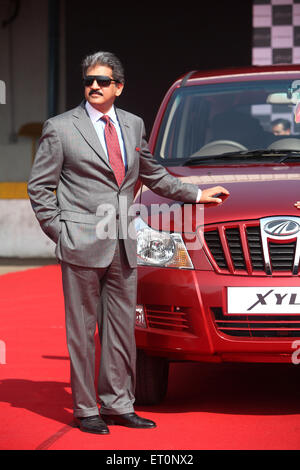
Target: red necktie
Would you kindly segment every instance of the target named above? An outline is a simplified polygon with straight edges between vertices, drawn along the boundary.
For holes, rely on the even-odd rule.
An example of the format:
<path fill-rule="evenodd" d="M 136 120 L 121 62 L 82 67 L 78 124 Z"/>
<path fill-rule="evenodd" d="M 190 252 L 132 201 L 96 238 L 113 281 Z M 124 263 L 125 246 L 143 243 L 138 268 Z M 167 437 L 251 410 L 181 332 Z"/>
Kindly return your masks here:
<path fill-rule="evenodd" d="M 104 130 L 108 155 L 110 164 L 114 172 L 118 185 L 120 186 L 124 178 L 125 174 L 125 168 L 121 152 L 118 138 L 116 130 L 114 126 L 111 122 L 109 117 L 106 115 L 101 116 L 101 120 L 105 121 L 105 128 Z"/>

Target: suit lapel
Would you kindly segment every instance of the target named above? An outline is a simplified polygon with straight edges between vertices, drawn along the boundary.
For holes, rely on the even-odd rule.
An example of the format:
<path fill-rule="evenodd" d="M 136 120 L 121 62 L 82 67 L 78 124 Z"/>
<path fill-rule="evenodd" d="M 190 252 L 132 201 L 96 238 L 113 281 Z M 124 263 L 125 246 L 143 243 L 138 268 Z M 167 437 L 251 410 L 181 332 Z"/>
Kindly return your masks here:
<path fill-rule="evenodd" d="M 84 100 L 73 112 L 73 123 L 82 136 L 93 149 L 100 158 L 103 163 L 112 171 L 104 150 L 100 142 L 91 120 L 85 108 Z M 135 154 L 134 150 L 136 144 L 130 123 L 128 121 L 126 114 L 123 110 L 116 108 L 116 112 L 121 129 L 124 142 L 127 160 L 127 171 L 124 180 L 125 181 L 130 172 L 131 168 L 133 167 Z"/>
<path fill-rule="evenodd" d="M 121 129 L 125 147 L 127 160 L 127 172 L 125 178 L 125 180 L 132 167 L 134 162 L 134 151 L 135 147 L 134 134 L 128 121 L 126 114 L 123 110 L 116 108 L 116 112 L 119 122 Z"/>
<path fill-rule="evenodd" d="M 107 166 L 111 169 L 104 150 L 100 142 L 91 120 L 87 113 L 85 106 L 83 101 L 74 111 L 73 116 L 73 121 L 75 126 L 86 141 L 93 149 L 105 164 Z"/>

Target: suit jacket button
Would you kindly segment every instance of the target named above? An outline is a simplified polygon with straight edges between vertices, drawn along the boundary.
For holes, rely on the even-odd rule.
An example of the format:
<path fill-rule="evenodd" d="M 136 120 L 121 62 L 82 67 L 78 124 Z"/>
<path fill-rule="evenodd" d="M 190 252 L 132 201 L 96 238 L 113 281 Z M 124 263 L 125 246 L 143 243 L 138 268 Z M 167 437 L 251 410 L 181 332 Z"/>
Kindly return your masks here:
<path fill-rule="evenodd" d="M 116 214 L 116 220 L 119 220 L 119 214 Z"/>

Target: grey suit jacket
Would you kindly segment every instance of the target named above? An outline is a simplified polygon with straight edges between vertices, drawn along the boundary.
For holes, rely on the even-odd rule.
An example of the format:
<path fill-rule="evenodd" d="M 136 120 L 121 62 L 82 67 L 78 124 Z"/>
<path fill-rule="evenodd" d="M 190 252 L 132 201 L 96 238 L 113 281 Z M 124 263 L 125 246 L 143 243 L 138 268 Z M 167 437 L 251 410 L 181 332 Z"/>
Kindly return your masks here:
<path fill-rule="evenodd" d="M 132 221 L 128 214 L 128 210 L 134 199 L 134 188 L 139 178 L 149 188 L 159 194 L 172 199 L 185 202 L 196 202 L 198 186 L 184 183 L 169 174 L 167 170 L 157 163 L 149 151 L 145 137 L 144 123 L 141 118 L 117 108 L 116 110 L 125 144 L 128 166 L 125 178 L 119 187 L 83 102 L 79 106 L 67 112 L 52 118 L 45 122 L 39 146 L 28 183 L 28 192 L 33 209 L 42 229 L 56 244 L 56 256 L 60 260 L 80 266 L 97 267 L 105 267 L 110 264 L 115 250 L 116 241 L 118 237 L 124 238 L 125 249 L 130 266 L 136 267 L 136 241 L 125 233 L 128 226 Z"/>

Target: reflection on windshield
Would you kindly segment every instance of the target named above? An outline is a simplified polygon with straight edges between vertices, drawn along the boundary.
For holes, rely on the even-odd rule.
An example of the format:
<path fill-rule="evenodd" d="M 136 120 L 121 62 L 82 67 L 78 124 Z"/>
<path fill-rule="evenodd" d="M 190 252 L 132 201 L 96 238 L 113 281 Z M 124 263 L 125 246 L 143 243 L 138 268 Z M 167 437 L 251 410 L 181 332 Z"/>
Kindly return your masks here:
<path fill-rule="evenodd" d="M 194 86 L 179 88 L 174 94 L 166 111 L 156 146 L 155 155 L 166 162 L 171 159 L 172 163 L 181 163 L 189 158 L 213 155 L 218 155 L 229 152 L 249 151 L 257 149 L 270 149 L 275 142 L 277 150 L 281 144 L 277 142 L 283 139 L 283 149 L 289 150 L 289 141 L 293 141 L 293 150 L 298 147 L 298 138 L 300 152 L 300 125 L 297 118 L 297 111 L 300 119 L 300 92 L 296 91 L 291 93 L 291 80 L 268 80 L 261 81 Z"/>

